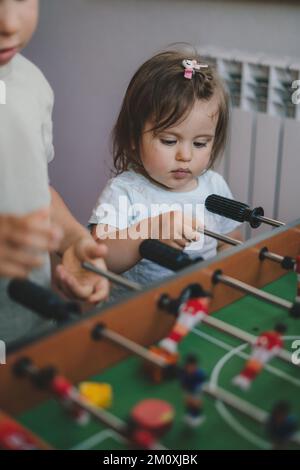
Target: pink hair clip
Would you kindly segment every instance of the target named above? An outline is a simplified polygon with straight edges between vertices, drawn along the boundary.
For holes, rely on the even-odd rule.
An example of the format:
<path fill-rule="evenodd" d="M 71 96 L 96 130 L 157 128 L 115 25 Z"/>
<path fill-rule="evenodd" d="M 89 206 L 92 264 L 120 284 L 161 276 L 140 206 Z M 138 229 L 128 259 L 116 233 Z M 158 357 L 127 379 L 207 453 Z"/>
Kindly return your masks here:
<path fill-rule="evenodd" d="M 182 64 L 185 70 L 184 71 L 184 77 L 188 79 L 191 79 L 196 71 L 198 71 L 202 68 L 208 68 L 208 65 L 206 64 L 201 64 L 196 61 L 197 60 L 184 59 L 182 62 Z"/>

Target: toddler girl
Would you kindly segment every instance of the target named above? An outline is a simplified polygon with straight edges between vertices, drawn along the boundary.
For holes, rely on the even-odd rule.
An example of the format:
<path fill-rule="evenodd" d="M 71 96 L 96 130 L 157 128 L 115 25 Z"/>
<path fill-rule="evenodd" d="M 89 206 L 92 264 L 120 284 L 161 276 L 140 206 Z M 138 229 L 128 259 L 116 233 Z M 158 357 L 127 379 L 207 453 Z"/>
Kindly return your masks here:
<path fill-rule="evenodd" d="M 90 220 L 93 236 L 105 241 L 110 251 L 106 260 L 109 269 L 139 283 L 148 284 L 172 272 L 140 257 L 139 246 L 144 238 L 156 238 L 171 246 L 182 249 L 194 256 L 213 257 L 217 252 L 217 240 L 200 235 L 196 228 L 205 225 L 208 229 L 240 239 L 238 223 L 207 212 L 204 206 L 205 198 L 213 192 L 232 199 L 232 194 L 222 176 L 211 169 L 224 148 L 228 130 L 229 111 L 228 96 L 214 69 L 202 62 L 200 57 L 194 53 L 189 56 L 179 51 L 166 51 L 156 55 L 142 65 L 133 76 L 125 95 L 120 113 L 113 132 L 113 152 L 116 175 L 108 182 L 97 203 Z"/>

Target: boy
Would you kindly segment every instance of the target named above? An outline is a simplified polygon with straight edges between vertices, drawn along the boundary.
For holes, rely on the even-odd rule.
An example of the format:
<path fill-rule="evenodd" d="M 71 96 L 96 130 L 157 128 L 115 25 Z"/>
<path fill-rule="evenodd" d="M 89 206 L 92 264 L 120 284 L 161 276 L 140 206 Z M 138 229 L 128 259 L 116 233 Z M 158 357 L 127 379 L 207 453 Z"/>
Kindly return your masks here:
<path fill-rule="evenodd" d="M 108 284 L 107 280 L 82 270 L 80 266 L 81 261 L 88 260 L 103 268 L 104 264 L 102 257 L 106 255 L 106 248 L 94 242 L 90 235 L 73 217 L 56 191 L 48 185 L 47 163 L 51 161 L 54 155 L 52 143 L 52 121 L 53 93 L 42 73 L 31 63 L 18 53 L 27 45 L 37 27 L 39 4 L 39 0 L 0 0 L 0 80 L 6 84 L 6 104 L 0 104 L 0 340 L 11 341 L 35 331 L 43 322 L 35 317 L 32 313 L 10 301 L 6 293 L 8 278 L 15 277 L 25 278 L 30 275 L 31 279 L 43 285 L 49 285 L 50 280 L 49 257 L 48 253 L 56 251 L 61 257 L 62 263 L 55 269 L 58 286 L 68 296 L 96 304 L 108 296 Z"/>

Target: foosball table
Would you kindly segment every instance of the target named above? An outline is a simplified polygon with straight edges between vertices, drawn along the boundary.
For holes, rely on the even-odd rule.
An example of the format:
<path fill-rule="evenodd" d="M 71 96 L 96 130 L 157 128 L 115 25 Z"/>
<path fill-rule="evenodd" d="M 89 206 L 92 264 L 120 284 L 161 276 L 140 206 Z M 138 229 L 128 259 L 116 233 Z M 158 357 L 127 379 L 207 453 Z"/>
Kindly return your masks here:
<path fill-rule="evenodd" d="M 54 330 L 9 349 L 6 364 L 0 366 L 0 446 L 2 422 L 2 447 L 9 422 L 12 430 L 6 440 L 6 447 L 13 449 L 17 441 L 11 437 L 15 432 L 22 444 L 22 432 L 32 448 L 125 450 L 131 447 L 169 449 L 265 449 L 278 448 L 282 445 L 292 449 L 300 447 L 300 439 L 295 423 L 300 416 L 299 390 L 300 386 L 300 312 L 297 288 L 297 257 L 300 253 L 300 220 L 221 252 L 212 260 L 195 262 L 162 281 L 127 296 L 123 301 L 108 307 L 96 308 L 78 318 L 70 317 Z M 84 395 L 84 387 L 87 381 L 106 390 L 105 404 L 97 406 Z M 286 418 L 288 439 L 281 439 L 276 430 L 277 423 Z"/>

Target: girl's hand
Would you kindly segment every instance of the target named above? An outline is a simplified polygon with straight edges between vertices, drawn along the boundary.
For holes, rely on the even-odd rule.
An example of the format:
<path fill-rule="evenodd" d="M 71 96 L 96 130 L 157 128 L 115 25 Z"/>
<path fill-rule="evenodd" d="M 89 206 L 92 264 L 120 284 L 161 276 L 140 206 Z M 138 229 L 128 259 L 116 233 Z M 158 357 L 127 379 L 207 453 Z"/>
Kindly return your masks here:
<path fill-rule="evenodd" d="M 197 231 L 197 227 L 200 225 L 198 219 L 185 215 L 180 211 L 171 211 L 149 219 L 149 238 L 154 238 L 159 240 L 168 245 L 176 248 L 183 249 L 192 242 L 200 240 L 200 235 Z"/>

